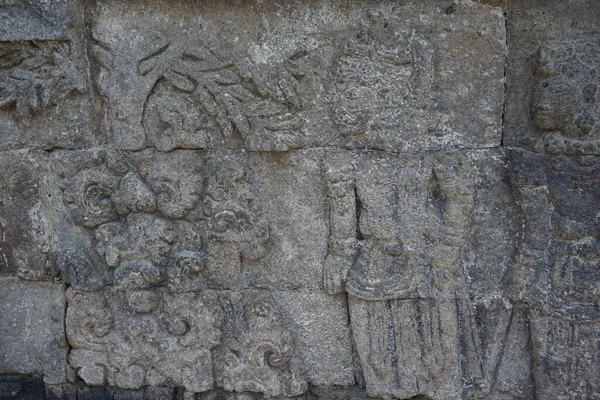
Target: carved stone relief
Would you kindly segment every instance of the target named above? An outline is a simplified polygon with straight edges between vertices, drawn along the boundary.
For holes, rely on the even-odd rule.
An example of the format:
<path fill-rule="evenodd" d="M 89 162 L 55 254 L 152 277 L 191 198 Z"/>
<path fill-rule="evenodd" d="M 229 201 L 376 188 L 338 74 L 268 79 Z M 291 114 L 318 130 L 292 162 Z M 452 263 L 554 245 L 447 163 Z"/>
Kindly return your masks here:
<path fill-rule="evenodd" d="M 468 232 L 472 223 L 474 202 L 474 174 L 469 157 L 456 155 L 427 158 L 421 157 L 402 162 L 397 157 L 372 154 L 331 153 L 324 166 L 324 178 L 328 186 L 331 232 L 329 249 L 324 268 L 324 284 L 327 290 L 334 293 L 344 290 L 348 293 L 352 327 L 368 393 L 377 397 L 407 398 L 422 394 L 435 398 L 457 398 L 466 380 L 475 385 L 482 377 L 481 354 L 459 359 L 459 354 L 479 350 L 477 342 L 469 343 L 474 337 L 470 301 L 465 292 L 464 265 L 468 248 Z"/>
<path fill-rule="evenodd" d="M 217 353 L 216 384 L 227 391 L 242 392 L 257 392 L 269 396 L 297 396 L 303 394 L 308 387 L 295 357 L 295 345 L 290 331 L 285 328 L 276 304 L 269 293 L 246 292 L 241 296 L 234 295 L 223 299 L 223 307 L 227 316 L 222 347 Z"/>
<path fill-rule="evenodd" d="M 3 130 L 3 134 L 0 149 L 49 149 L 58 147 L 67 148 L 79 148 L 94 145 L 103 141 L 101 137 L 94 135 L 90 132 L 91 114 L 88 79 L 85 64 L 81 57 L 82 49 L 78 41 L 62 40 L 45 40 L 0 42 L 0 120 Z"/>
<path fill-rule="evenodd" d="M 600 73 L 597 66 L 600 65 L 600 40 L 593 41 L 561 42 L 549 42 L 540 47 L 536 67 L 536 85 L 532 101 L 532 118 L 534 125 L 540 136 L 538 145 L 539 151 L 551 154 L 598 154 L 600 139 L 600 103 L 598 89 L 600 82 Z"/>
<path fill-rule="evenodd" d="M 215 297 L 208 292 L 202 294 L 186 293 L 172 295 L 163 290 L 123 290 L 116 288 L 93 292 L 69 290 L 67 294 L 69 305 L 67 316 L 67 336 L 73 347 L 69 361 L 86 383 L 95 386 L 109 385 L 129 389 L 137 389 L 143 386 L 178 386 L 195 393 L 209 390 L 213 386 L 211 354 L 210 350 L 220 342 L 223 314 Z"/>
<path fill-rule="evenodd" d="M 599 399 L 600 288 L 599 27 L 600 4 L 593 0 L 501 1 L 444 0 L 291 2 L 150 1 L 0 0 L 0 399 L 28 398 L 60 400 L 121 399 L 236 400 L 351 400 L 384 399 L 463 400 Z"/>
<path fill-rule="evenodd" d="M 57 261 L 57 269 L 63 272 L 66 281 L 81 288 L 97 289 L 109 283 L 125 289 L 141 289 L 166 284 L 171 292 L 197 291 L 207 288 L 240 288 L 240 271 L 243 265 L 252 264 L 264 257 L 269 239 L 269 226 L 262 216 L 261 204 L 254 191 L 252 175 L 243 154 L 217 154 L 209 156 L 191 151 L 180 151 L 166 154 L 149 151 L 131 154 L 107 151 L 87 152 L 57 152 L 53 159 L 54 168 L 61 180 L 62 199 L 71 219 L 79 226 L 80 235 L 68 234 L 61 243 Z M 78 271 L 82 262 L 86 271 Z"/>
<path fill-rule="evenodd" d="M 1 71 L 0 80 L 0 107 L 14 105 L 18 113 L 23 116 L 58 103 L 72 91 L 84 92 L 86 85 L 83 77 L 70 58 L 70 47 L 68 42 L 17 42 L 3 45 L 0 49 L 0 67 Z"/>
<path fill-rule="evenodd" d="M 50 273 L 50 266 L 49 255 L 51 243 L 51 233 L 53 229 L 48 210 L 48 189 L 46 179 L 46 163 L 47 157 L 41 152 L 12 152 L 3 154 L 0 165 L 0 274 L 15 274 L 21 278 L 28 280 L 40 280 L 48 277 Z"/>
<path fill-rule="evenodd" d="M 596 211 L 600 208 L 599 176 L 600 161 L 597 156 L 548 156 L 514 151 L 513 160 L 513 184 L 523 213 L 524 227 L 522 242 L 517 256 L 511 291 L 514 297 L 525 302 L 529 307 L 536 387 L 539 393 L 565 398 L 586 398 L 598 392 L 598 361 L 595 349 L 599 340 L 600 320 L 598 301 L 600 290 L 598 239 L 599 225 Z M 565 357 L 566 352 L 574 357 Z"/>
<path fill-rule="evenodd" d="M 505 48 L 500 15 L 477 7 L 463 7 L 462 12 L 486 25 L 487 30 L 473 37 L 471 49 L 455 47 L 457 40 L 473 33 L 426 7 L 382 5 L 371 10 L 361 10 L 360 16 L 330 9 L 320 18 L 321 32 L 310 28 L 311 10 L 304 14 L 283 13 L 277 23 L 278 39 L 250 35 L 224 21 L 225 26 L 213 26 L 220 17 L 214 15 L 215 21 L 197 20 L 169 12 L 160 24 L 135 4 L 131 9 L 139 18 L 113 24 L 124 17 L 118 14 L 119 6 L 109 3 L 98 6 L 98 17 L 93 27 L 93 56 L 97 63 L 96 84 L 105 104 L 110 141 L 119 149 L 137 150 L 151 145 L 164 152 L 177 148 L 205 149 L 220 148 L 244 148 L 257 151 L 283 151 L 332 145 L 354 148 L 371 148 L 412 152 L 427 149 L 490 147 L 498 144 L 501 109 L 490 105 L 501 98 L 502 70 L 497 62 L 471 59 L 483 48 L 492 53 L 492 61 L 501 60 Z M 463 111 L 455 107 L 478 96 L 487 105 Z M 129 26 L 141 33 L 133 44 L 119 40 Z M 451 67 L 461 68 L 468 83 L 444 71 Z M 405 16 L 420 12 L 431 17 L 425 23 L 412 16 L 406 21 Z M 337 20 L 338 26 L 326 26 L 326 20 Z M 307 21 L 306 28 L 294 22 L 299 18 Z M 235 18 L 250 18 L 231 10 Z M 461 88 L 449 96 L 447 90 Z M 194 29 L 199 23 L 208 29 Z"/>

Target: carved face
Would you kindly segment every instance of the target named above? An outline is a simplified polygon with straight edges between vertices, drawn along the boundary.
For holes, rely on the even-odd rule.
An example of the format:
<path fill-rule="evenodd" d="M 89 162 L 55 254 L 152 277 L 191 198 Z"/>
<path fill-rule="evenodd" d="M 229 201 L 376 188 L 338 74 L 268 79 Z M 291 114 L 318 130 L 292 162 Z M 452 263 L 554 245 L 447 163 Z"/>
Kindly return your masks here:
<path fill-rule="evenodd" d="M 598 129 L 597 121 L 600 111 L 598 107 L 598 87 L 600 83 L 597 67 L 600 63 L 600 48 L 592 43 L 559 43 L 547 44 L 541 48 L 539 53 L 535 72 L 538 77 L 538 84 L 534 89 L 532 101 L 532 117 L 534 126 L 541 131 L 549 131 L 560 132 L 562 138 L 580 139 L 593 139 Z M 565 140 L 565 144 L 577 142 L 577 140 Z"/>

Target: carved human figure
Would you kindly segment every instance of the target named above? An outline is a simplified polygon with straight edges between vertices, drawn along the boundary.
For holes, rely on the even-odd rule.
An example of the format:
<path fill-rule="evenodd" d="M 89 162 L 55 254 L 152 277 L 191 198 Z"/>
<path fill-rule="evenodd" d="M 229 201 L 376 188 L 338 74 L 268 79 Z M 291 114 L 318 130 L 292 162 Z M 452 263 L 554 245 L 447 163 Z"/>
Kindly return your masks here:
<path fill-rule="evenodd" d="M 600 92 L 598 88 L 600 84 L 600 73 L 598 69 L 600 62 L 600 41 L 582 41 L 573 42 L 550 42 L 540 48 L 535 69 L 536 83 L 532 101 L 532 120 L 541 137 L 537 145 L 537 150 L 553 154 L 598 154 L 600 150 Z"/>
<path fill-rule="evenodd" d="M 369 396 L 407 398 L 422 394 L 435 399 L 455 399 L 460 397 L 462 385 L 461 369 L 470 375 L 477 360 L 460 361 L 461 346 L 459 326 L 465 326 L 459 316 L 467 308 L 463 301 L 462 259 L 473 206 L 473 188 L 468 176 L 468 168 L 459 161 L 446 159 L 427 167 L 416 165 L 403 171 L 393 157 L 360 154 L 332 153 L 327 156 L 324 175 L 328 190 L 330 217 L 330 241 L 324 269 L 324 287 L 331 293 L 347 291 L 353 332 Z M 476 347 L 474 343 L 467 343 L 471 350 Z"/>
<path fill-rule="evenodd" d="M 509 293 L 514 301 L 522 301 L 528 306 L 533 352 L 535 387 L 539 398 L 572 399 L 592 398 L 600 389 L 600 359 L 597 351 L 600 340 L 600 243 L 598 236 L 600 224 L 596 214 L 600 207 L 600 163 L 597 156 L 550 156 L 514 151 L 511 160 L 512 169 L 511 180 L 523 213 L 524 231 L 516 261 Z"/>

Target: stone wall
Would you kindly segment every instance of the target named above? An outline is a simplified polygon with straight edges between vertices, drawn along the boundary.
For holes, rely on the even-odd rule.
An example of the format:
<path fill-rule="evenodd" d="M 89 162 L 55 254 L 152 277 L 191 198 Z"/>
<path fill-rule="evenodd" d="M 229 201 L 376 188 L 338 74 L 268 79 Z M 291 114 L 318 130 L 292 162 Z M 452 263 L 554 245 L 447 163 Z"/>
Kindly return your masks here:
<path fill-rule="evenodd" d="M 0 0 L 0 399 L 121 400 L 247 400 L 295 398 L 309 400 L 430 399 L 549 400 L 600 400 L 600 2 L 593 0 L 369 0 L 286 1 L 264 0 Z"/>

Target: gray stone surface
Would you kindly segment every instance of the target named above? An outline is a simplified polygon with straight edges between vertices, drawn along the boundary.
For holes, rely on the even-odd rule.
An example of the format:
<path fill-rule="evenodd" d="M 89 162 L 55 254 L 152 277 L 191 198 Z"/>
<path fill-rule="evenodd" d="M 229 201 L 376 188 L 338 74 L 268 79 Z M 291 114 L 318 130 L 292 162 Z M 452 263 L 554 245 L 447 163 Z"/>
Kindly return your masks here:
<path fill-rule="evenodd" d="M 43 149 L 62 148 L 76 148 L 93 146 L 103 141 L 92 132 L 93 124 L 92 115 L 93 111 L 90 97 L 87 66 L 81 41 L 61 40 L 49 40 L 27 41 L 24 35 L 11 42 L 0 42 L 0 131 L 2 138 L 0 149 L 33 148 Z M 15 21 L 11 18 L 3 17 L 0 10 L 0 21 Z"/>
<path fill-rule="evenodd" d="M 208 148 L 243 147 L 251 150 L 275 151 L 328 145 L 406 151 L 491 147 L 500 143 L 505 47 L 504 19 L 500 9 L 469 2 L 460 2 L 453 13 L 446 13 L 447 4 L 435 1 L 396 3 L 333 2 L 316 6 L 301 2 L 286 5 L 273 2 L 258 3 L 251 7 L 226 7 L 211 3 L 196 5 L 182 2 L 176 7 L 166 7 L 160 2 L 142 2 L 100 2 L 94 14 L 93 33 L 96 57 L 99 61 L 98 85 L 106 101 L 107 129 L 112 144 L 121 149 L 139 149 L 149 145 L 165 151 L 175 148 Z"/>
<path fill-rule="evenodd" d="M 0 400 L 19 398 L 63 400 L 282 400 L 288 398 L 315 400 L 417 399 L 422 400 L 600 400 L 600 43 L 600 7 L 595 0 L 529 0 L 237 1 L 0 0 Z"/>
<path fill-rule="evenodd" d="M 68 0 L 3 0 L 0 4 L 0 21 L 2 21 L 0 28 L 0 41 L 29 40 L 48 40 L 64 38 L 67 34 L 67 31 L 72 20 L 75 2 Z"/>
<path fill-rule="evenodd" d="M 47 282 L 29 282 L 13 278 L 0 278 L 0 347 L 0 373 L 41 374 L 47 384 L 55 384 L 66 383 L 68 370 L 67 359 L 68 348 L 64 332 L 65 302 L 63 285 Z"/>
<path fill-rule="evenodd" d="M 49 198 L 50 190 L 47 180 L 47 155 L 43 152 L 27 151 L 4 152 L 0 158 L 0 191 L 1 195 L 0 222 L 1 235 L 0 250 L 0 275 L 17 275 L 23 279 L 36 280 L 48 277 L 51 271 L 49 256 L 54 230 Z"/>
<path fill-rule="evenodd" d="M 523 224 L 507 293 L 519 306 L 521 316 L 516 320 L 517 328 L 527 323 L 533 381 L 537 398 L 580 399 L 597 397 L 600 391 L 597 352 L 591 348 L 598 345 L 600 328 L 599 307 L 599 215 L 600 208 L 598 147 L 600 143 L 598 97 L 600 45 L 597 29 L 600 10 L 596 2 L 533 2 L 527 5 L 516 2 L 509 7 L 508 20 L 509 49 L 507 70 L 508 78 L 505 127 L 505 144 L 520 148 L 510 152 L 510 179 L 515 200 L 521 209 Z M 507 382 L 515 382 L 512 389 L 523 386 L 512 377 L 503 384 L 508 392 Z M 507 337 L 508 343 L 523 343 L 523 339 Z"/>
<path fill-rule="evenodd" d="M 551 1 L 534 1 L 520 2 L 509 2 L 507 23 L 508 35 L 507 83 L 504 144 L 551 154 L 598 154 L 598 93 L 597 88 L 599 80 L 597 65 L 600 61 L 598 27 L 599 4 L 594 1 L 573 2 Z"/>

